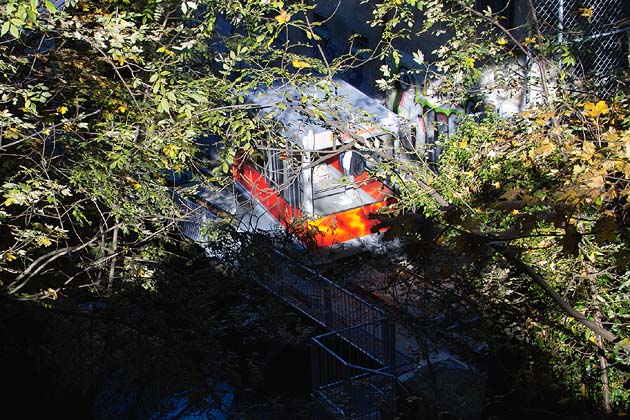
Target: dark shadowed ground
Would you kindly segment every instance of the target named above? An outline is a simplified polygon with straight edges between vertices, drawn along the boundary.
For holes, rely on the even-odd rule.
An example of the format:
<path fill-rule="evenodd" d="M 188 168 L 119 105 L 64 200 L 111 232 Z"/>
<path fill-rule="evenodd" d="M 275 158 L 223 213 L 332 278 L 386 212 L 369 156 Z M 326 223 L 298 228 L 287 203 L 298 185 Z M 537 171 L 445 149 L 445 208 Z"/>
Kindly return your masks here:
<path fill-rule="evenodd" d="M 16 413 L 5 418 L 138 419 L 151 418 L 163 400 L 172 395 L 185 395 L 190 405 L 203 407 L 219 383 L 229 383 L 235 390 L 232 415 L 245 419 L 308 418 L 310 384 L 307 342 L 313 327 L 253 284 L 213 268 L 207 260 L 200 256 L 194 259 L 174 258 L 162 269 L 157 292 L 149 292 L 140 287 L 127 286 L 109 298 L 101 298 L 88 292 L 60 298 L 50 309 L 41 305 L 0 300 L 0 337 L 1 371 L 5 390 L 0 398 L 4 413 Z"/>
<path fill-rule="evenodd" d="M 207 409 L 212 399 L 219 400 L 218 390 L 228 384 L 235 392 L 229 419 L 250 420 L 311 419 L 309 337 L 322 332 L 250 281 L 238 277 L 238 273 L 223 271 L 200 254 L 172 257 L 158 272 L 158 290 L 151 292 L 131 284 L 119 287 L 116 295 L 106 298 L 85 291 L 62 297 L 50 307 L 0 299 L 0 369 L 4 390 L 0 395 L 0 402 L 7 419 L 53 418 L 109 420 L 122 419 L 175 419 L 179 416 L 168 416 L 163 403 L 175 394 L 185 399 L 191 411 Z M 425 377 L 431 380 L 409 382 L 399 393 L 400 420 L 434 420 L 452 418 L 495 420 L 530 419 L 569 419 L 582 420 L 598 418 L 592 407 L 572 399 L 553 378 L 544 353 L 522 343 L 488 337 L 488 350 L 477 361 L 485 371 L 484 382 L 450 366 L 435 365 Z M 485 319 L 482 326 L 465 326 L 485 331 L 492 328 L 492 320 Z M 481 395 L 471 404 L 466 395 Z"/>

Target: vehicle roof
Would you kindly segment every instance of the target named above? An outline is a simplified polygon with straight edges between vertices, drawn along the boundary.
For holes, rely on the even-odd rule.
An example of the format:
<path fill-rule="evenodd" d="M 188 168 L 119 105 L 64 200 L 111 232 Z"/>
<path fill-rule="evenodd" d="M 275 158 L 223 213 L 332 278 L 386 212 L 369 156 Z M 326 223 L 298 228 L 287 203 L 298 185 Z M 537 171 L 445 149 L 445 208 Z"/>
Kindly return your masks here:
<path fill-rule="evenodd" d="M 297 88 L 282 81 L 277 81 L 270 86 L 256 89 L 247 97 L 246 102 L 260 106 L 259 116 L 282 123 L 280 134 L 303 147 L 304 140 L 311 130 L 316 135 L 331 133 L 334 129 L 317 115 L 323 116 L 325 120 L 333 122 L 337 127 L 342 126 L 342 131 L 350 134 L 361 135 L 368 132 L 372 135 L 387 133 L 398 134 L 399 120 L 397 115 L 375 100 L 341 79 L 334 77 L 332 85 L 323 78 L 320 83 Z"/>

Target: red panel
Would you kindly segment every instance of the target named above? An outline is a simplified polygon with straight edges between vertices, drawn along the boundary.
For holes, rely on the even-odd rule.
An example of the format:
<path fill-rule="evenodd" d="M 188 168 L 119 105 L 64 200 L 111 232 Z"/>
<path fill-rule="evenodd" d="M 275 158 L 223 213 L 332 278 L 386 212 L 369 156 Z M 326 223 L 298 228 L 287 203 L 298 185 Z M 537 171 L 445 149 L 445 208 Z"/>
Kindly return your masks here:
<path fill-rule="evenodd" d="M 292 206 L 274 189 L 270 186 L 264 176 L 259 172 L 250 164 L 246 162 L 240 162 L 233 167 L 234 179 L 242 185 L 253 197 L 259 201 L 262 206 L 268 209 L 269 213 L 278 220 L 285 226 L 287 222 L 302 216 L 300 210 Z"/>
<path fill-rule="evenodd" d="M 371 229 L 380 222 L 376 219 L 370 218 L 369 214 L 375 214 L 377 210 L 393 202 L 391 190 L 381 183 L 367 179 L 367 174 L 363 174 L 355 179 L 355 183 L 379 202 L 325 216 L 319 219 L 308 221 L 306 226 L 310 232 L 315 229 L 319 232 L 316 236 L 314 246 L 318 248 L 326 247 L 336 244 L 363 237 L 373 233 Z M 285 227 L 294 220 L 302 217 L 302 213 L 299 209 L 292 206 L 270 186 L 264 176 L 249 163 L 240 161 L 233 168 L 234 179 L 238 182 Z"/>

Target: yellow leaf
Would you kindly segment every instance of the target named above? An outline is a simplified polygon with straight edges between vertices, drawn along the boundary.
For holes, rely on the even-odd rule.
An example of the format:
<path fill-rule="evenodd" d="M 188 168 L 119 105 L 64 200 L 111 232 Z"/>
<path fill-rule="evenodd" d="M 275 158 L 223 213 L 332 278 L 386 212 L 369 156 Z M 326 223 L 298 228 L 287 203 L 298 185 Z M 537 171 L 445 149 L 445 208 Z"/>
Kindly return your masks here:
<path fill-rule="evenodd" d="M 162 151 L 166 156 L 172 159 L 173 159 L 177 156 L 179 149 L 176 145 L 171 144 L 163 148 Z"/>
<path fill-rule="evenodd" d="M 176 54 L 171 50 L 165 47 L 166 46 L 162 46 L 155 51 L 159 53 L 164 53 L 170 56 L 172 56 Z"/>
<path fill-rule="evenodd" d="M 583 7 L 579 8 L 577 10 L 580 15 L 580 16 L 585 17 L 589 19 L 591 19 L 593 15 L 594 11 L 592 8 L 588 8 Z"/>
<path fill-rule="evenodd" d="M 595 153 L 596 149 L 592 142 L 587 141 L 583 143 L 582 152 L 580 156 L 584 161 L 590 161 Z"/>
<path fill-rule="evenodd" d="M 50 288 L 45 292 L 47 296 L 54 300 L 56 300 L 58 297 L 57 291 L 51 288 Z"/>
<path fill-rule="evenodd" d="M 548 156 L 553 153 L 556 149 L 556 147 L 554 143 L 550 141 L 545 139 L 538 146 L 535 150 L 535 155 L 538 156 L 544 157 Z"/>
<path fill-rule="evenodd" d="M 591 102 L 586 102 L 584 105 L 584 114 L 587 116 L 596 118 L 603 114 L 607 114 L 609 110 L 605 101 L 600 101 L 595 104 Z"/>
<path fill-rule="evenodd" d="M 125 62 L 125 60 L 123 56 L 119 55 L 116 59 L 121 67 L 122 66 L 123 66 Z"/>
<path fill-rule="evenodd" d="M 61 115 L 65 115 L 63 114 L 67 113 L 68 109 L 66 106 L 61 106 L 56 109 L 57 113 L 58 111 Z"/>
<path fill-rule="evenodd" d="M 298 69 L 306 68 L 310 67 L 310 64 L 304 61 L 299 61 L 301 60 L 294 59 L 292 62 L 293 67 L 297 68 Z"/>
<path fill-rule="evenodd" d="M 527 37 L 525 38 L 523 43 L 525 46 L 536 43 L 536 37 L 534 36 L 530 37 Z"/>
<path fill-rule="evenodd" d="M 42 235 L 39 236 L 35 238 L 35 240 L 36 243 L 41 246 L 46 247 L 50 246 L 52 243 L 52 242 L 49 237 Z"/>
<path fill-rule="evenodd" d="M 14 261 L 17 257 L 16 255 L 10 252 L 8 252 L 4 254 L 4 259 L 8 262 Z"/>
<path fill-rule="evenodd" d="M 473 68 L 475 63 L 475 59 L 471 57 L 467 57 L 465 60 L 465 64 L 466 64 L 471 68 Z"/>
<path fill-rule="evenodd" d="M 285 9 L 281 9 L 280 12 L 280 14 L 275 17 L 279 24 L 283 24 L 287 23 L 290 19 L 291 15 Z"/>
<path fill-rule="evenodd" d="M 503 46 L 508 44 L 508 40 L 504 37 L 502 37 L 497 40 L 497 44 Z"/>

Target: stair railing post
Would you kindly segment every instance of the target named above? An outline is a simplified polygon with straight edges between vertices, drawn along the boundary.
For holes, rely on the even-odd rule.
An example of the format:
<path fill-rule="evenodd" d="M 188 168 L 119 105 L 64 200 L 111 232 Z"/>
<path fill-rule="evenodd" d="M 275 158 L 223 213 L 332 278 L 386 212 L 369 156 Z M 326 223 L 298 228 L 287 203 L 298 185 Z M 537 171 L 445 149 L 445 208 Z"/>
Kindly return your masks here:
<path fill-rule="evenodd" d="M 395 321 L 390 319 L 384 319 L 381 323 L 383 342 L 383 349 L 384 365 L 389 366 L 392 374 L 395 374 L 396 366 L 396 344 L 395 325 Z"/>
<path fill-rule="evenodd" d="M 320 378 L 321 370 L 319 354 L 320 354 L 319 349 L 318 343 L 316 341 L 312 340 L 310 344 L 311 362 L 312 388 L 313 397 L 316 398 L 320 385 Z"/>
<path fill-rule="evenodd" d="M 391 382 L 389 385 L 390 388 L 388 393 L 387 410 L 386 418 L 393 418 L 394 414 L 396 411 L 396 385 L 397 381 L 396 366 L 396 330 L 395 321 L 391 319 L 386 319 L 382 321 L 382 333 L 384 349 L 384 362 L 389 368 L 391 375 Z"/>
<path fill-rule="evenodd" d="M 335 330 L 333 323 L 334 322 L 333 315 L 332 298 L 332 294 L 331 285 L 327 282 L 323 282 L 324 304 L 324 321 L 327 328 L 331 330 Z"/>
<path fill-rule="evenodd" d="M 342 374 L 343 390 L 344 396 L 347 400 L 347 406 L 348 410 L 344 410 L 346 418 L 350 419 L 354 418 L 355 410 L 355 398 L 353 390 L 352 378 L 352 374 L 350 365 L 344 362 L 342 365 Z"/>

